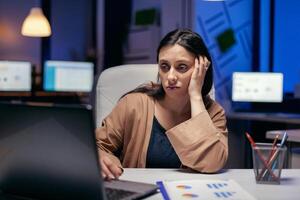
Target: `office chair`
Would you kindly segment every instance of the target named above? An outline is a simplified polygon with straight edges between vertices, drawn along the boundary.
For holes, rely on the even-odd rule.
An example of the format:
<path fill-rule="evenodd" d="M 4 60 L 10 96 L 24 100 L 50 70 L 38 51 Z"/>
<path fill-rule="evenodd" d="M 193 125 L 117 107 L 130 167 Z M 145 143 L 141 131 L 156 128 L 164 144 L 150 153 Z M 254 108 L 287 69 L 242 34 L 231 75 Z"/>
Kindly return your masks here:
<path fill-rule="evenodd" d="M 157 64 L 130 64 L 126 65 L 122 65 L 109 68 L 103 71 L 99 76 L 96 88 L 96 125 L 97 127 L 101 126 L 102 121 L 112 110 L 122 95 L 129 91 L 134 89 L 140 85 L 151 81 L 156 82 L 157 80 L 158 68 Z M 214 88 L 213 86 L 210 92 L 210 96 L 214 99 Z"/>
<path fill-rule="evenodd" d="M 96 127 L 100 126 L 102 121 L 112 110 L 122 95 L 129 91 L 134 89 L 140 85 L 151 81 L 156 82 L 157 80 L 158 68 L 157 64 L 130 64 L 126 65 L 122 65 L 109 68 L 103 71 L 100 75 L 97 83 L 96 90 Z"/>

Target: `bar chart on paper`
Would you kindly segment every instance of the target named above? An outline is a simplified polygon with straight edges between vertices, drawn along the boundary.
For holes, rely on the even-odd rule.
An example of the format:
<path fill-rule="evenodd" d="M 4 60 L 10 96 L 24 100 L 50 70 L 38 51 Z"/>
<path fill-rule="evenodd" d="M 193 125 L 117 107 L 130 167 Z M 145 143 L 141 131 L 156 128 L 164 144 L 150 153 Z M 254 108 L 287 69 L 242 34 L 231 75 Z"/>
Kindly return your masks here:
<path fill-rule="evenodd" d="M 205 200 L 209 199 L 210 200 L 218 200 L 222 199 L 235 200 L 254 200 L 255 198 L 242 188 L 238 183 L 233 180 L 182 180 L 180 181 L 163 181 L 157 182 L 158 185 L 165 200 L 182 199 Z"/>

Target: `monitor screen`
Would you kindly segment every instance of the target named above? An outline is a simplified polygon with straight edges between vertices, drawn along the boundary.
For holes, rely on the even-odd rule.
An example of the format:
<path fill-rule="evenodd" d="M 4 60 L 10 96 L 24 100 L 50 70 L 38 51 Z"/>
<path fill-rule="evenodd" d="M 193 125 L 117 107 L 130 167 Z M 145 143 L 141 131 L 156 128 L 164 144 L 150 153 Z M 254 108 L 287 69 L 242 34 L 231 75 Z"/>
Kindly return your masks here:
<path fill-rule="evenodd" d="M 232 100 L 242 102 L 282 102 L 283 98 L 283 73 L 273 73 L 251 72 L 234 72 L 232 79 Z"/>
<path fill-rule="evenodd" d="M 25 91 L 23 92 L 31 91 L 32 81 L 31 77 L 32 71 L 31 64 L 30 62 L 16 61 L 0 61 L 0 91 Z"/>
<path fill-rule="evenodd" d="M 71 92 L 89 92 L 92 90 L 93 80 L 94 67 L 93 63 L 88 62 L 66 61 L 49 61 L 44 62 L 43 77 L 43 87 L 45 91 Z"/>

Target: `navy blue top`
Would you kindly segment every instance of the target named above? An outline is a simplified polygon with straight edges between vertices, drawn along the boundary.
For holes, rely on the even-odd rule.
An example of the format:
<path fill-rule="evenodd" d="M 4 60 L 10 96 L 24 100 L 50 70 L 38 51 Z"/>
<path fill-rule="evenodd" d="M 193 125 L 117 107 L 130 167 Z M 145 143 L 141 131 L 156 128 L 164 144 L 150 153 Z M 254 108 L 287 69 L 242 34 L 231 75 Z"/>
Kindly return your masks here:
<path fill-rule="evenodd" d="M 150 141 L 147 153 L 146 164 L 146 168 L 179 168 L 181 165 L 179 158 L 173 148 L 166 134 L 166 131 L 159 123 L 155 116 L 153 122 Z"/>

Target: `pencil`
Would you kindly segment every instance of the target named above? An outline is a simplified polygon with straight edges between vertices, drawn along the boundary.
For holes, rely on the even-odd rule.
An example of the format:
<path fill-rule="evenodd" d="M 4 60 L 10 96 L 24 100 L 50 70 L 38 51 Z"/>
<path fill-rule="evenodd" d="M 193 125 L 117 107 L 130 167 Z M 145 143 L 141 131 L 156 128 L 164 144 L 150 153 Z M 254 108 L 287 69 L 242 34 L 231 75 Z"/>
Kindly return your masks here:
<path fill-rule="evenodd" d="M 267 164 L 268 166 L 270 162 L 272 157 L 275 152 L 276 148 L 276 144 L 279 137 L 279 135 L 278 133 L 275 137 L 275 138 L 272 144 L 272 149 L 269 156 L 267 160 Z M 265 172 L 267 169 L 265 166 L 264 168 L 260 173 L 257 178 L 259 180 L 264 176 L 262 175 L 266 173 Z"/>
<path fill-rule="evenodd" d="M 257 153 L 257 154 L 259 157 L 259 158 L 263 163 L 265 168 L 269 170 L 271 175 L 274 179 L 278 179 L 276 175 L 273 173 L 271 169 L 268 165 L 266 161 L 263 157 L 260 151 L 258 151 L 260 150 L 255 147 L 257 147 L 256 144 L 252 138 L 249 133 L 245 132 L 246 136 L 248 139 L 252 147 Z"/>
<path fill-rule="evenodd" d="M 280 142 L 279 148 L 277 148 L 275 152 L 269 160 L 267 164 L 269 168 L 270 167 L 271 167 L 276 160 L 276 159 L 278 156 L 280 149 L 281 147 L 282 149 L 288 137 L 287 133 L 285 132 L 282 138 L 281 143 Z M 262 176 L 263 177 L 259 177 L 261 178 L 264 177 L 267 173 L 267 169 L 266 168 L 261 172 Z M 272 169 L 274 168 L 273 166 Z"/>

